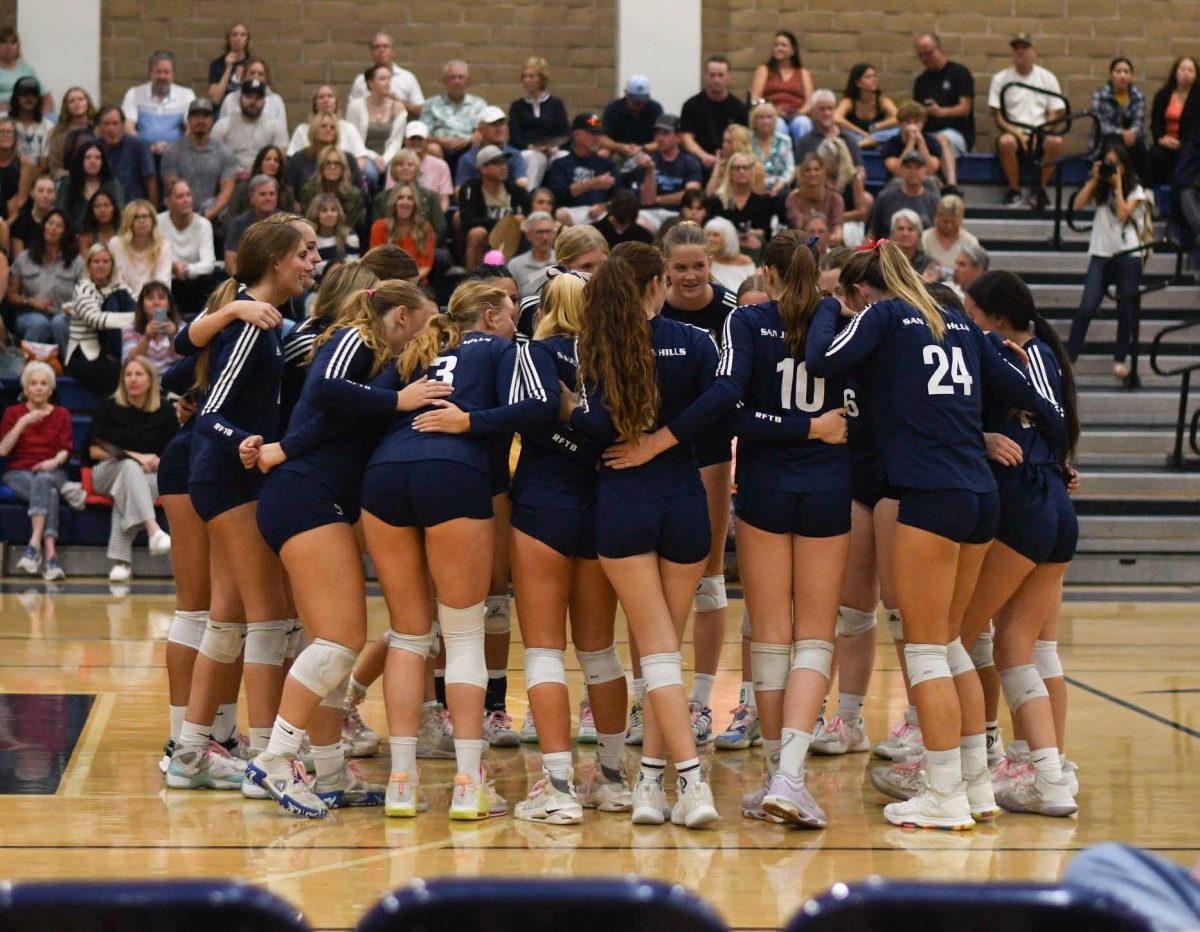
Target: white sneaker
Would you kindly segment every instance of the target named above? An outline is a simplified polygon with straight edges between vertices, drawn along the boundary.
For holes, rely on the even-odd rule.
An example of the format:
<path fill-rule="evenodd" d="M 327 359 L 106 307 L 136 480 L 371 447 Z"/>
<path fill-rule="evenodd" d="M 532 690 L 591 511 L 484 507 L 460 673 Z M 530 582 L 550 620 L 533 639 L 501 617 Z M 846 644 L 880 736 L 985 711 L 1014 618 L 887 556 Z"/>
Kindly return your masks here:
<path fill-rule="evenodd" d="M 632 791 L 623 772 L 620 781 L 611 781 L 606 778 L 598 764 L 590 781 L 584 788 L 581 801 L 583 807 L 605 812 L 629 812 L 632 808 Z"/>
<path fill-rule="evenodd" d="M 87 493 L 81 483 L 72 481 L 64 484 L 60 491 L 60 496 L 68 505 L 73 510 L 78 511 L 82 511 L 86 509 L 87 499 Z"/>
<path fill-rule="evenodd" d="M 986 768 L 970 779 L 965 780 L 966 786 L 966 793 L 972 818 L 976 821 L 990 821 L 996 817 L 1000 811 L 993 793 L 993 788 L 990 773 Z"/>
<path fill-rule="evenodd" d="M 583 820 L 582 808 L 573 786 L 573 771 L 569 779 L 570 790 L 565 792 L 557 788 L 552 781 L 548 772 L 544 772 L 544 777 L 535 783 L 525 800 L 518 802 L 514 808 L 513 814 L 519 820 L 554 825 L 570 825 L 581 824 Z"/>
<path fill-rule="evenodd" d="M 455 759 L 455 753 L 448 718 L 443 707 L 438 704 L 422 708 L 416 755 L 419 759 Z"/>
<path fill-rule="evenodd" d="M 166 532 L 160 529 L 149 538 L 148 545 L 149 550 L 152 555 L 159 556 L 168 554 L 171 550 L 171 538 Z"/>
<path fill-rule="evenodd" d="M 29 545 L 25 550 L 22 556 L 18 561 L 17 568 L 28 575 L 35 576 L 39 575 L 41 570 L 41 551 Z"/>
<path fill-rule="evenodd" d="M 639 746 L 643 745 L 644 726 L 641 702 L 634 702 L 631 707 L 625 742 L 626 746 Z"/>
<path fill-rule="evenodd" d="M 869 751 L 871 746 L 861 717 L 856 723 L 849 723 L 839 716 L 835 716 L 831 721 L 826 724 L 821 734 L 812 741 L 811 749 L 814 754 L 833 756 Z"/>
<path fill-rule="evenodd" d="M 262 789 L 288 813 L 306 818 L 323 818 L 328 814 L 329 806 L 314 790 L 310 784 L 303 766 L 296 761 L 280 757 L 268 763 L 264 762 L 265 751 L 248 764 L 246 770 L 246 781 Z"/>
<path fill-rule="evenodd" d="M 538 743 L 539 738 L 531 709 L 527 709 L 522 726 L 519 732 L 519 736 L 521 743 L 526 743 L 533 744 Z"/>
<path fill-rule="evenodd" d="M 701 828 L 719 819 L 719 814 L 716 810 L 711 789 L 708 783 L 702 780 L 697 780 L 688 786 L 686 790 L 678 794 L 677 800 L 671 812 L 671 823 L 677 825 L 683 825 L 689 828 Z"/>
<path fill-rule="evenodd" d="M 347 757 L 352 758 L 371 757 L 379 751 L 379 734 L 365 724 L 358 710 L 358 705 L 361 700 L 354 694 L 354 690 L 348 689 L 343 703 L 342 726 L 342 743 Z"/>
<path fill-rule="evenodd" d="M 781 772 L 777 772 L 772 778 L 766 795 L 762 804 L 764 811 L 794 825 L 807 828 L 822 829 L 826 827 L 826 817 L 824 811 L 813 798 L 803 780 L 794 780 Z"/>
<path fill-rule="evenodd" d="M 639 780 L 634 786 L 632 792 L 631 820 L 633 824 L 646 825 L 662 825 L 673 811 L 668 805 L 663 787 L 657 780 L 650 780 Z"/>
<path fill-rule="evenodd" d="M 108 575 L 109 582 L 118 584 L 127 582 L 132 578 L 132 573 L 130 564 L 122 562 L 117 562 L 113 564 Z"/>
<path fill-rule="evenodd" d="M 904 719 L 899 724 L 893 728 L 888 737 L 873 747 L 873 754 L 878 757 L 893 760 L 907 758 L 915 754 L 924 752 L 924 743 L 920 727 L 909 723 Z"/>
<path fill-rule="evenodd" d="M 884 818 L 891 824 L 904 827 L 945 829 L 958 831 L 972 829 L 975 824 L 971 817 L 965 784 L 960 783 L 954 792 L 942 794 L 927 786 L 909 800 L 889 804 L 883 808 Z"/>
<path fill-rule="evenodd" d="M 994 791 L 1000 789 L 1011 782 L 1022 779 L 1031 779 L 1032 769 L 1028 752 L 1015 752 L 1010 744 L 998 763 L 989 768 Z"/>
<path fill-rule="evenodd" d="M 713 733 L 712 726 L 713 716 L 712 709 L 695 700 L 689 700 L 689 711 L 693 736 L 695 741 L 698 746 L 706 745 L 713 740 Z"/>
<path fill-rule="evenodd" d="M 922 759 L 918 757 L 910 761 L 898 761 L 890 765 L 878 765 L 872 768 L 869 775 L 872 785 L 883 794 L 899 800 L 907 800 L 912 798 L 923 790 L 927 782 Z"/>
<path fill-rule="evenodd" d="M 483 726 L 483 737 L 491 747 L 517 747 L 520 743 L 520 738 L 512 726 L 512 718 L 505 710 L 496 710 L 491 712 L 485 711 Z"/>
<path fill-rule="evenodd" d="M 581 702 L 579 709 L 579 727 L 577 735 L 577 742 L 581 744 L 598 744 L 598 735 L 590 702 Z"/>
<path fill-rule="evenodd" d="M 459 821 L 480 821 L 488 818 L 489 812 L 486 797 L 482 784 L 475 782 L 469 774 L 456 774 L 451 804 L 449 810 L 449 819 Z"/>
<path fill-rule="evenodd" d="M 1012 781 L 996 792 L 996 802 L 1004 809 L 1011 812 L 1037 814 L 1055 817 L 1069 816 L 1077 812 L 1078 808 L 1066 778 L 1056 783 L 1035 773 L 1032 781 Z"/>
<path fill-rule="evenodd" d="M 387 786 L 384 807 L 385 816 L 395 818 L 415 818 L 417 814 L 427 810 L 427 801 L 421 792 L 419 782 L 419 772 L 411 778 L 408 773 L 392 773 Z"/>
<path fill-rule="evenodd" d="M 245 765 L 206 746 L 204 750 L 176 751 L 166 771 L 165 780 L 167 787 L 177 789 L 196 789 L 237 790 L 243 785 Z"/>
<path fill-rule="evenodd" d="M 741 810 L 743 817 L 774 823 L 782 823 L 781 819 L 767 812 L 762 805 L 770 787 L 771 776 L 764 773 L 762 785 L 757 791 L 743 795 L 740 801 Z"/>
<path fill-rule="evenodd" d="M 1068 759 L 1064 758 L 1062 762 L 1062 769 L 1064 776 L 1068 783 L 1072 797 L 1077 797 L 1079 793 L 1078 770 L 1078 765 Z"/>

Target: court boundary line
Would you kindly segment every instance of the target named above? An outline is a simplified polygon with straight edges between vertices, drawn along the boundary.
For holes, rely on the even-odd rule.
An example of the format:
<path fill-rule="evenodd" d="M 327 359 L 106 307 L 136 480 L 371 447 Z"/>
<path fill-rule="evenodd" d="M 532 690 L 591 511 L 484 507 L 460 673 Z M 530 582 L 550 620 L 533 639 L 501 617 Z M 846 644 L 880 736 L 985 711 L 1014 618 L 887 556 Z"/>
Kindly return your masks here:
<path fill-rule="evenodd" d="M 66 772 L 55 795 L 67 797 L 80 797 L 90 772 L 116 702 L 116 693 L 112 692 L 88 693 L 95 698 L 84 730 L 77 742 L 74 754 L 68 764 Z"/>
<path fill-rule="evenodd" d="M 1071 676 L 1065 676 L 1065 681 L 1069 684 L 1161 724 L 1166 725 L 1191 737 L 1200 739 L 1200 731 L 1191 727 L 1175 721 L 1129 701 L 1113 695 Z"/>

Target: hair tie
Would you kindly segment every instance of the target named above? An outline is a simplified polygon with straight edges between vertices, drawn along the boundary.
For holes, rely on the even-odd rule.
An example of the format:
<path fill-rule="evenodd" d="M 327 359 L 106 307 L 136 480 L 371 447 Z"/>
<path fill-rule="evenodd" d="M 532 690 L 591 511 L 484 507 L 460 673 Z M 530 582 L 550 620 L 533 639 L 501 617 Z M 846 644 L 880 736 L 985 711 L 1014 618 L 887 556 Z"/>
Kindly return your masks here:
<path fill-rule="evenodd" d="M 369 299 L 374 297 L 376 290 L 373 288 L 365 290 Z"/>
<path fill-rule="evenodd" d="M 857 247 L 855 251 L 859 252 L 870 251 L 877 251 L 884 244 L 889 241 L 885 236 L 878 239 L 868 239 Z"/>

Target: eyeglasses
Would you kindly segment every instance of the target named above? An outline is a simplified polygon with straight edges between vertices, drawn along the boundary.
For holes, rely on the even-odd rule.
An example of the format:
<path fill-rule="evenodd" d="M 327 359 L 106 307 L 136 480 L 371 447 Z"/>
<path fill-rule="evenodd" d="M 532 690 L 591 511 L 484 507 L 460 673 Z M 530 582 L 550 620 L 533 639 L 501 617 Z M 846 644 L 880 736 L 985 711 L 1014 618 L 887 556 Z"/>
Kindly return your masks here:
<path fill-rule="evenodd" d="M 740 164 L 734 164 L 730 166 L 730 171 L 750 171 L 752 166 Z"/>
<path fill-rule="evenodd" d="M 133 221 L 142 220 L 153 220 L 156 218 L 152 215 L 143 213 L 134 214 Z"/>
<path fill-rule="evenodd" d="M 341 162 L 334 160 L 327 160 L 322 163 L 322 167 L 336 167 L 340 168 L 343 167 Z"/>

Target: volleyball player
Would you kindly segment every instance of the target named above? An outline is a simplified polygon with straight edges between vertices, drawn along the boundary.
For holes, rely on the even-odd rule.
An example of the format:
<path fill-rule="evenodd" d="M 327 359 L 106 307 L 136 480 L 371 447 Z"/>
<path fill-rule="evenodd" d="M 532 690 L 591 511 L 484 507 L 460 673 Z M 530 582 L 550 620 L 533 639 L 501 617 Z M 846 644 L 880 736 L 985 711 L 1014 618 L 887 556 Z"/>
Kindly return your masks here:
<path fill-rule="evenodd" d="M 1066 470 L 1079 435 L 1078 409 L 1071 365 L 1055 331 L 1037 311 L 1030 289 L 1011 271 L 988 271 L 967 289 L 966 306 L 973 320 L 993 336 L 1022 348 L 1032 377 L 1046 396 L 1060 400 L 1068 422 L 1065 446 L 1052 430 L 1047 436 L 1032 416 L 1003 404 L 989 404 L 984 423 L 1000 496 L 1000 519 L 996 537 L 988 551 L 963 621 L 964 645 L 970 642 L 995 617 L 995 648 L 1000 684 L 1020 735 L 1028 748 L 1030 771 L 996 786 L 997 803 L 1011 811 L 1063 816 L 1076 812 L 1074 793 L 1064 769 L 1061 747 L 1045 679 L 1062 676 L 1055 643 L 1039 640 L 1040 628 L 1057 615 L 1064 577 L 1078 540 L 1078 523 L 1067 491 Z M 1016 351 L 1001 349 L 1016 361 Z M 1015 603 L 1019 611 L 1003 610 Z"/>
<path fill-rule="evenodd" d="M 394 772 L 389 788 L 389 815 L 417 814 L 416 743 L 424 694 L 422 673 L 432 640 L 428 581 L 432 577 L 437 602 L 436 615 L 446 651 L 446 691 L 453 724 L 458 769 L 449 814 L 451 819 L 474 820 L 505 813 L 507 805 L 489 786 L 481 763 L 483 712 L 487 673 L 484 651 L 485 600 L 490 586 L 494 538 L 488 435 L 554 423 L 558 393 L 552 364 L 540 351 L 513 345 L 513 305 L 504 292 L 486 282 L 464 282 L 453 294 L 446 314 L 432 318 L 402 352 L 397 366 L 388 366 L 374 384 L 394 388 L 422 377 L 453 386 L 453 400 L 419 413 L 395 416 L 368 466 L 363 485 L 364 532 L 388 606 L 392 632 L 384 683 Z"/>
<path fill-rule="evenodd" d="M 886 242 L 852 257 L 840 277 L 848 305 L 859 313 L 839 335 L 836 307 L 819 307 L 807 341 L 806 359 L 810 373 L 826 378 L 862 367 L 865 400 L 889 483 L 898 488 L 899 513 L 893 557 L 893 574 L 904 627 L 906 665 L 926 746 L 927 787 L 911 799 L 885 806 L 884 817 L 893 824 L 958 829 L 973 827 L 973 817 L 990 818 L 997 812 L 986 762 L 982 698 L 978 677 L 956 630 L 997 523 L 998 499 L 982 436 L 981 393 L 985 389 L 1062 427 L 1061 412 L 1031 386 L 963 315 L 936 305 L 898 247 Z"/>
<path fill-rule="evenodd" d="M 540 317 L 540 290 L 548 280 L 565 271 L 578 271 L 591 276 L 609 257 L 609 246 L 603 235 L 589 223 L 563 228 L 557 236 L 554 245 L 556 264 L 545 269 L 545 278 L 538 286 L 538 292 L 521 300 L 518 315 L 518 339 L 531 339 Z"/>
<path fill-rule="evenodd" d="M 285 810 L 305 817 L 321 817 L 332 807 L 382 805 L 385 788 L 370 786 L 354 766 L 341 762 L 335 773 L 318 772 L 313 786 L 294 767 L 304 729 L 312 727 L 314 748 L 337 743 L 345 691 L 356 658 L 366 639 L 366 596 L 361 554 L 353 528 L 359 517 L 363 471 L 377 432 L 374 422 L 396 411 L 413 411 L 451 393 L 448 385 L 420 380 L 397 392 L 366 385 L 438 309 L 416 287 L 404 282 L 385 282 L 372 289 L 358 291 L 342 302 L 332 326 L 315 339 L 303 391 L 282 442 L 263 445 L 254 458 L 259 469 L 269 473 L 258 500 L 257 521 L 266 542 L 280 556 L 289 575 L 299 613 L 312 642 L 299 654 L 288 676 L 268 748 L 247 766 L 247 778 L 265 789 Z M 319 705 L 335 710 L 331 728 L 319 733 L 310 718 Z M 354 267 L 344 265 L 329 276 L 354 277 Z M 363 268 L 358 273 L 375 278 Z"/>
<path fill-rule="evenodd" d="M 689 408 L 713 380 L 717 355 L 714 340 L 703 330 L 663 318 L 660 313 L 666 294 L 662 254 L 641 243 L 622 243 L 586 286 L 586 325 L 578 340 L 580 398 L 564 392 L 564 411 L 571 426 L 599 445 L 620 441 L 607 451 L 600 476 L 596 510 L 596 548 L 603 568 L 615 590 L 641 655 L 646 694 L 642 765 L 633 793 L 632 821 L 636 824 L 662 824 L 668 812 L 673 823 L 699 829 L 718 818 L 710 786 L 702 778 L 682 676 L 680 650 L 683 628 L 710 549 L 711 527 L 692 441 L 708 425 Z M 668 755 L 675 762 L 679 793 L 674 807 L 667 810 L 663 780 Z"/>

